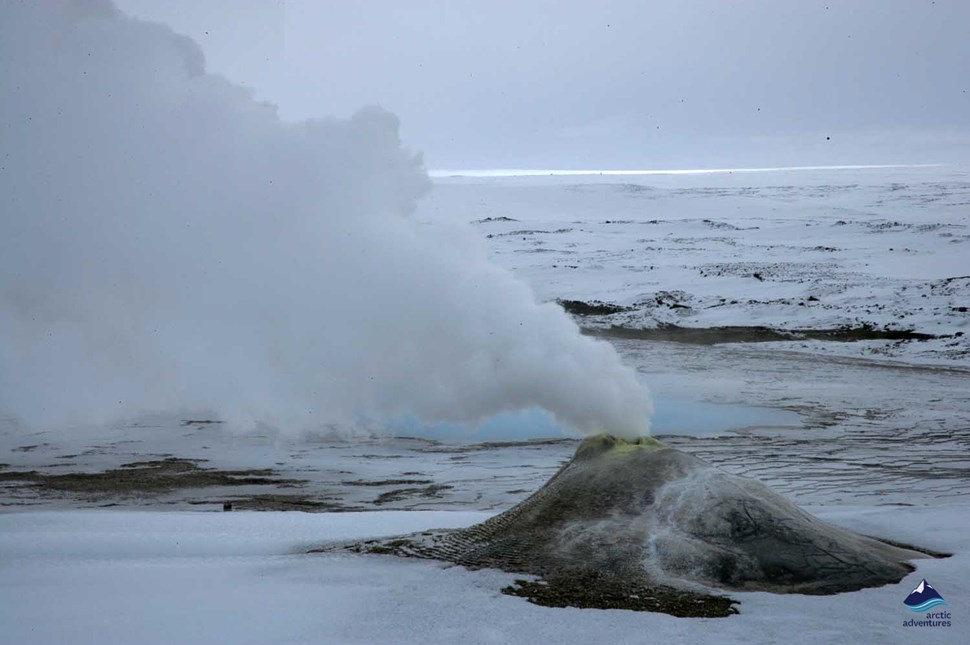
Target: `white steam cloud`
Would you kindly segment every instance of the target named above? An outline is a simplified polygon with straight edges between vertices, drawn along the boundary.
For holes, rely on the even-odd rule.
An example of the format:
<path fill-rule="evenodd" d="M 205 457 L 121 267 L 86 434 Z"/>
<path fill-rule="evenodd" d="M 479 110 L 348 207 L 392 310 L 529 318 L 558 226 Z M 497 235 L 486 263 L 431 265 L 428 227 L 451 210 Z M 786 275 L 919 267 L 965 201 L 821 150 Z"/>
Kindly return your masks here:
<path fill-rule="evenodd" d="M 537 304 L 531 289 L 488 261 L 485 249 L 467 225 L 444 231 L 421 227 L 408 215 L 429 184 L 420 160 L 400 147 L 395 116 L 373 107 L 347 120 L 326 119 L 293 124 L 280 122 L 273 106 L 255 102 L 246 90 L 206 71 L 197 44 L 160 25 L 130 19 L 104 0 L 0 3 L 0 411 L 33 424 L 104 420 L 147 411 L 211 410 L 232 421 L 268 423 L 285 430 L 368 425 L 406 413 L 425 420 L 473 423 L 495 413 L 535 406 L 551 411 L 560 422 L 581 432 L 606 431 L 628 436 L 647 433 L 651 406 L 648 393 L 608 344 L 584 337 L 555 304 Z"/>

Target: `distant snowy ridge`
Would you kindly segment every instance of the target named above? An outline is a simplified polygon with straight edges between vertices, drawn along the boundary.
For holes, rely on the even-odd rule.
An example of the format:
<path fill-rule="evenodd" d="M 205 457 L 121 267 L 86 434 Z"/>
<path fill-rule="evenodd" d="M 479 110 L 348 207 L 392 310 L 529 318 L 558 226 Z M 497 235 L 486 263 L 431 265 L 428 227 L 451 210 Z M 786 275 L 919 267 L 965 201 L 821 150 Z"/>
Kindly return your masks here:
<path fill-rule="evenodd" d="M 617 176 L 678 175 L 690 175 L 775 172 L 789 171 L 834 170 L 884 169 L 941 167 L 946 164 L 906 164 L 872 165 L 859 165 L 813 166 L 738 168 L 694 169 L 573 169 L 502 169 L 430 170 L 429 175 L 434 178 L 455 177 L 519 177 L 542 176 L 585 176 L 594 175 Z"/>

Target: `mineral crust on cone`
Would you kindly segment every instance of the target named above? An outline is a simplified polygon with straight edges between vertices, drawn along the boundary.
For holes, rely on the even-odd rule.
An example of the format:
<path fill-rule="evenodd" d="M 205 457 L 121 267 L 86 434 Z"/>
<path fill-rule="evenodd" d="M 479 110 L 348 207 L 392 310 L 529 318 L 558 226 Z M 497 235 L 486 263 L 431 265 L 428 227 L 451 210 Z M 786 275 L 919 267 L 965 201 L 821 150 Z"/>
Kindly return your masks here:
<path fill-rule="evenodd" d="M 700 585 L 725 589 L 817 594 L 836 593 L 897 582 L 914 568 L 907 561 L 927 555 L 847 531 L 809 515 L 758 481 L 728 474 L 697 458 L 647 437 L 631 442 L 605 434 L 584 439 L 571 460 L 534 494 L 511 509 L 477 525 L 458 530 L 428 532 L 352 545 L 352 550 L 439 559 L 474 568 L 493 568 L 551 578 L 597 579 L 638 589 L 659 585 L 690 588 Z"/>

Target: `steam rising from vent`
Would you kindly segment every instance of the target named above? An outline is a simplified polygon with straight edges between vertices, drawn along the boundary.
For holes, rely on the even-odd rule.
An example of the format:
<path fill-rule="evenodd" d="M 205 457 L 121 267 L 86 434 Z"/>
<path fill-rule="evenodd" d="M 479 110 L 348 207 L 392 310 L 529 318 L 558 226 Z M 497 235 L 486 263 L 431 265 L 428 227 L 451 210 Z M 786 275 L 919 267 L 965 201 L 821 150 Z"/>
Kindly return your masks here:
<path fill-rule="evenodd" d="M 608 344 L 586 338 L 555 304 L 537 304 L 531 289 L 488 261 L 486 251 L 468 227 L 429 231 L 408 217 L 429 184 L 420 159 L 400 147 L 395 116 L 376 108 L 366 108 L 348 120 L 325 119 L 292 124 L 280 122 L 273 106 L 255 102 L 246 90 L 206 71 L 198 45 L 160 25 L 131 20 L 105 1 L 0 4 L 0 410 L 34 424 L 102 420 L 143 411 L 209 409 L 232 421 L 268 423 L 283 429 L 360 426 L 407 413 L 428 420 L 474 422 L 498 412 L 539 405 L 571 428 L 633 436 L 648 432 L 649 395 Z"/>

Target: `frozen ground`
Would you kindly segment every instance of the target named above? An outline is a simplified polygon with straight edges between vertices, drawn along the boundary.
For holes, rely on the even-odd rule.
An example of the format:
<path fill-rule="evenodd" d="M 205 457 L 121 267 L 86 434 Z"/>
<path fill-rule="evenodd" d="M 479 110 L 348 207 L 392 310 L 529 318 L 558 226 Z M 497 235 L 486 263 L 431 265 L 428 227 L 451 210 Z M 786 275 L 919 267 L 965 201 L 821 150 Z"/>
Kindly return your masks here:
<path fill-rule="evenodd" d="M 931 339 L 810 340 L 732 343 L 714 334 L 698 344 L 614 334 L 609 340 L 652 388 L 659 407 L 654 428 L 663 440 L 733 472 L 759 478 L 813 513 L 857 531 L 956 554 L 953 558 L 923 561 L 901 584 L 831 597 L 737 594 L 742 615 L 725 619 L 687 619 L 619 611 L 545 609 L 498 593 L 512 576 L 379 557 L 303 555 L 316 542 L 469 524 L 518 502 L 544 482 L 576 447 L 537 411 L 495 420 L 479 434 L 397 420 L 393 430 L 419 438 L 292 437 L 204 423 L 205 414 L 161 415 L 59 431 L 0 422 L 0 642 L 362 642 L 588 642 L 593 640 L 698 642 L 968 642 L 970 585 L 970 362 L 965 335 L 970 276 L 970 177 L 959 167 L 690 176 L 473 178 L 441 179 L 417 215 L 431 227 L 449 218 L 474 222 L 497 261 L 511 268 L 545 299 L 603 301 L 630 308 L 612 315 L 576 317 L 587 328 L 762 326 L 785 330 L 830 329 L 912 330 Z M 955 625 L 945 630 L 901 627 L 912 615 L 901 602 L 923 576 L 948 600 Z M 239 509 L 342 511 L 335 513 L 221 513 L 224 501 Z M 144 481 L 153 468 L 164 468 L 169 479 Z M 533 441 L 501 443 L 516 436 Z"/>
<path fill-rule="evenodd" d="M 429 223 L 462 217 L 480 228 L 496 261 L 532 284 L 540 298 L 607 302 L 626 308 L 624 312 L 585 319 L 587 326 L 644 329 L 666 324 L 688 327 L 763 326 L 781 330 L 907 330 L 935 337 L 918 341 L 898 339 L 837 343 L 807 340 L 786 344 L 812 352 L 970 365 L 970 338 L 966 336 L 970 297 L 970 170 L 964 166 L 721 173 L 693 175 L 469 177 L 438 177 L 433 195 L 422 203 L 418 216 Z"/>
<path fill-rule="evenodd" d="M 580 643 L 601 642 L 890 643 L 919 642 L 964 643 L 970 635 L 964 604 L 953 602 L 946 608 L 957 617 L 953 628 L 903 628 L 902 623 L 913 615 L 901 602 L 924 576 L 948 599 L 970 596 L 967 525 L 955 526 L 952 518 L 967 507 L 939 506 L 915 509 L 883 509 L 862 514 L 837 507 L 810 509 L 833 521 L 864 531 L 889 528 L 893 538 L 956 546 L 961 554 L 950 559 L 920 562 L 920 569 L 900 584 L 835 596 L 782 596 L 759 593 L 734 594 L 741 600 L 740 615 L 724 619 L 682 619 L 638 612 L 542 608 L 498 592 L 516 576 L 487 570 L 474 572 L 435 563 L 378 556 L 304 555 L 305 549 L 322 540 L 358 538 L 473 523 L 487 514 L 462 512 L 388 512 L 328 514 L 277 513 L 185 513 L 78 511 L 0 515 L 0 640 L 11 643 L 306 643 Z"/>

